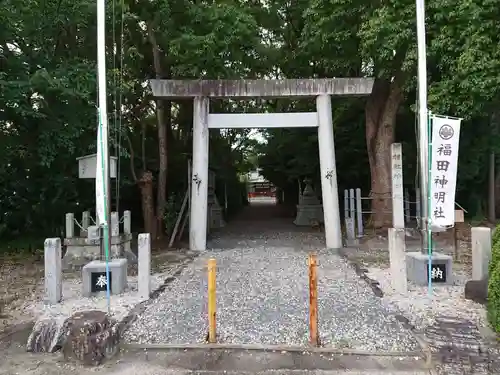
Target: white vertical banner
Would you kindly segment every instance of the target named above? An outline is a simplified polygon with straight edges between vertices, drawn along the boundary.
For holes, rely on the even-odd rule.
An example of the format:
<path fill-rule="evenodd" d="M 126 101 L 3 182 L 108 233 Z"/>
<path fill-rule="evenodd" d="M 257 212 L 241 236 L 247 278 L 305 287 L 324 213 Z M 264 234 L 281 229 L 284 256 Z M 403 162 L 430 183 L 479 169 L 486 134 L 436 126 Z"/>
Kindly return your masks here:
<path fill-rule="evenodd" d="M 393 223 L 393 228 L 405 228 L 404 211 L 403 179 L 402 152 L 402 147 L 401 143 L 393 143 L 391 146 L 391 160 L 392 188 L 392 201 Z"/>
<path fill-rule="evenodd" d="M 99 111 L 98 120 L 97 145 L 96 166 L 95 186 L 96 196 L 96 213 L 97 225 L 102 225 L 106 223 L 105 201 L 106 199 L 105 172 L 104 166 L 105 162 L 104 158 L 105 156 L 103 148 L 102 125 L 101 116 Z"/>
<path fill-rule="evenodd" d="M 453 226 L 455 222 L 455 202 L 456 184 L 458 163 L 459 143 L 461 119 L 453 118 L 441 117 L 437 115 L 432 115 L 432 149 L 431 160 L 432 162 L 430 188 L 431 198 L 429 215 L 431 222 L 431 226 L 434 228 L 438 227 Z"/>

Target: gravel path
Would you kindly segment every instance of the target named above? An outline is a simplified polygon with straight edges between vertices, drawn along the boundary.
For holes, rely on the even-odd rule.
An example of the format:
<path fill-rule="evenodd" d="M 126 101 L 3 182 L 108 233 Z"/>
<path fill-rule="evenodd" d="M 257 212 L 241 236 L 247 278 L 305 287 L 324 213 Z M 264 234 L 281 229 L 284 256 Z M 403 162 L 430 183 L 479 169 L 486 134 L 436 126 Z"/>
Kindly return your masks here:
<path fill-rule="evenodd" d="M 159 298 L 153 301 L 126 333 L 126 340 L 130 342 L 147 343 L 172 343 L 183 344 L 204 342 L 207 332 L 206 289 L 206 262 L 211 256 L 217 260 L 217 316 L 219 343 L 236 343 L 305 345 L 308 341 L 308 291 L 307 258 L 310 251 L 317 251 L 318 257 L 319 328 L 322 345 L 375 351 L 405 351 L 419 349 L 412 335 L 397 322 L 392 313 L 382 306 L 381 302 L 339 255 L 323 249 L 323 233 L 303 232 L 283 220 L 272 219 L 273 214 L 265 214 L 262 207 L 252 208 L 209 243 L 213 249 L 202 254 L 186 268 L 182 275 L 172 283 Z M 254 216 L 269 219 L 259 222 L 251 222 Z"/>

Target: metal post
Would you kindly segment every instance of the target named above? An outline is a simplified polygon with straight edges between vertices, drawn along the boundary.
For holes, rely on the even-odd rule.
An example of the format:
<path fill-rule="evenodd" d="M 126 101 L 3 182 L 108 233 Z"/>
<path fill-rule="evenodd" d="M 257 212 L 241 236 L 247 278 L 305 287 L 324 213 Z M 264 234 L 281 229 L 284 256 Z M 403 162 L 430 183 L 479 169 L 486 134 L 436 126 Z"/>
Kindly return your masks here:
<path fill-rule="evenodd" d="M 318 302 L 317 279 L 317 261 L 316 254 L 309 254 L 308 264 L 309 268 L 309 320 L 310 342 L 311 346 L 319 346 L 318 321 Z"/>
<path fill-rule="evenodd" d="M 208 343 L 216 343 L 217 338 L 216 337 L 216 260 L 212 258 L 208 260 L 208 321 L 209 330 L 208 333 Z"/>
<path fill-rule="evenodd" d="M 417 223 L 420 227 L 421 218 L 421 196 L 420 189 L 418 188 L 416 188 L 416 196 L 415 194 L 416 203 L 415 201 L 416 207 L 416 213 Z M 419 220 L 420 222 L 418 222 Z"/>
<path fill-rule="evenodd" d="M 105 241 L 105 247 L 108 251 L 108 257 L 111 250 L 111 238 L 110 234 L 111 220 L 110 159 L 109 149 L 108 145 L 109 135 L 107 109 L 107 92 L 106 88 L 107 84 L 106 65 L 106 40 L 105 27 L 106 19 L 105 15 L 106 3 L 104 0 L 97 1 L 97 58 L 98 80 L 98 101 L 99 105 L 98 138 L 97 146 L 98 148 L 98 155 L 102 153 L 103 164 L 96 166 L 96 173 L 101 175 L 98 177 L 96 174 L 96 188 L 98 189 L 96 193 L 96 206 L 98 216 L 105 216 L 98 218 L 99 224 L 103 224 L 101 221 L 105 219 L 104 233 Z M 108 305 L 108 314 L 110 311 L 110 275 L 108 263 L 106 262 L 107 295 Z M 104 195 L 105 210 L 99 209 L 102 204 L 97 195 Z M 104 188 L 98 187 L 97 184 L 102 184 Z M 97 164 L 102 162 L 97 158 Z M 103 168 L 101 174 L 99 169 L 99 167 Z"/>
<path fill-rule="evenodd" d="M 228 201 L 227 186 L 227 182 L 225 182 L 224 185 L 224 212 L 226 216 L 226 220 L 227 219 L 228 209 Z"/>
<path fill-rule="evenodd" d="M 428 192 L 428 141 L 429 137 L 428 130 L 427 107 L 427 79 L 426 56 L 425 21 L 425 0 L 416 0 L 417 45 L 418 49 L 418 100 L 419 122 L 418 120 L 419 152 L 420 185 L 421 193 L 421 229 L 425 230 L 424 240 L 424 244 L 427 244 L 427 239 L 428 235 L 426 229 L 427 228 L 428 208 L 427 196 Z M 427 250 L 422 249 L 423 252 Z"/>

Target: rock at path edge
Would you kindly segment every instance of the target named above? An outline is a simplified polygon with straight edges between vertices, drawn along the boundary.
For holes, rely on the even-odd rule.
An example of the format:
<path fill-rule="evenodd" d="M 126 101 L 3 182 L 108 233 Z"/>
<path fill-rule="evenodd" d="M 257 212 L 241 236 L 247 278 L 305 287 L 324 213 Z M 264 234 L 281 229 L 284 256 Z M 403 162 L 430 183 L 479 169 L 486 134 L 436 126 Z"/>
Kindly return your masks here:
<path fill-rule="evenodd" d="M 37 320 L 27 341 L 26 350 L 33 353 L 52 353 L 61 349 L 66 335 L 66 327 L 67 317 L 57 317 L 55 318 L 44 318 Z"/>
<path fill-rule="evenodd" d="M 106 359 L 113 357 L 118 352 L 119 334 L 119 326 L 116 321 L 107 316 L 106 312 L 95 310 L 79 312 L 68 319 L 66 339 L 62 347 L 65 360 L 75 360 L 85 365 L 92 366 L 96 366 L 102 363 Z"/>
<path fill-rule="evenodd" d="M 488 289 L 488 279 L 484 279 L 482 280 L 469 280 L 465 285 L 465 298 L 476 302 L 484 305 L 487 303 Z"/>

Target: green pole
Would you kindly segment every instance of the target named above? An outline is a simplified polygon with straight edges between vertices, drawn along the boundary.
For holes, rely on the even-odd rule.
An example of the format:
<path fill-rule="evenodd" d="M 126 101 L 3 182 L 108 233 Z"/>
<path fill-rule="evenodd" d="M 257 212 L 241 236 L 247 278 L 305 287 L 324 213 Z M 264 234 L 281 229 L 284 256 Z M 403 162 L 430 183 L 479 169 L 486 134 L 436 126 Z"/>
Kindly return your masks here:
<path fill-rule="evenodd" d="M 109 258 L 109 237 L 108 216 L 107 218 L 108 212 L 107 202 L 108 198 L 105 194 L 104 201 L 104 216 L 103 235 L 105 252 L 106 268 L 106 286 L 107 304 L 108 314 L 110 314 L 110 281 Z M 99 143 L 98 147 L 100 148 L 102 158 L 101 163 L 103 182 L 103 190 L 106 195 L 109 190 L 106 187 L 105 171 L 105 167 L 104 158 L 106 157 L 104 154 L 102 138 L 102 128 L 101 113 L 99 110 L 99 124 L 100 132 L 98 129 L 99 137 Z"/>
<path fill-rule="evenodd" d="M 429 110 L 427 116 L 428 148 L 428 170 L 427 193 L 427 242 L 428 264 L 428 294 L 430 298 L 432 295 L 432 258 L 433 248 L 432 237 L 431 220 L 432 214 L 431 210 L 432 186 L 432 120 L 431 113 Z"/>

